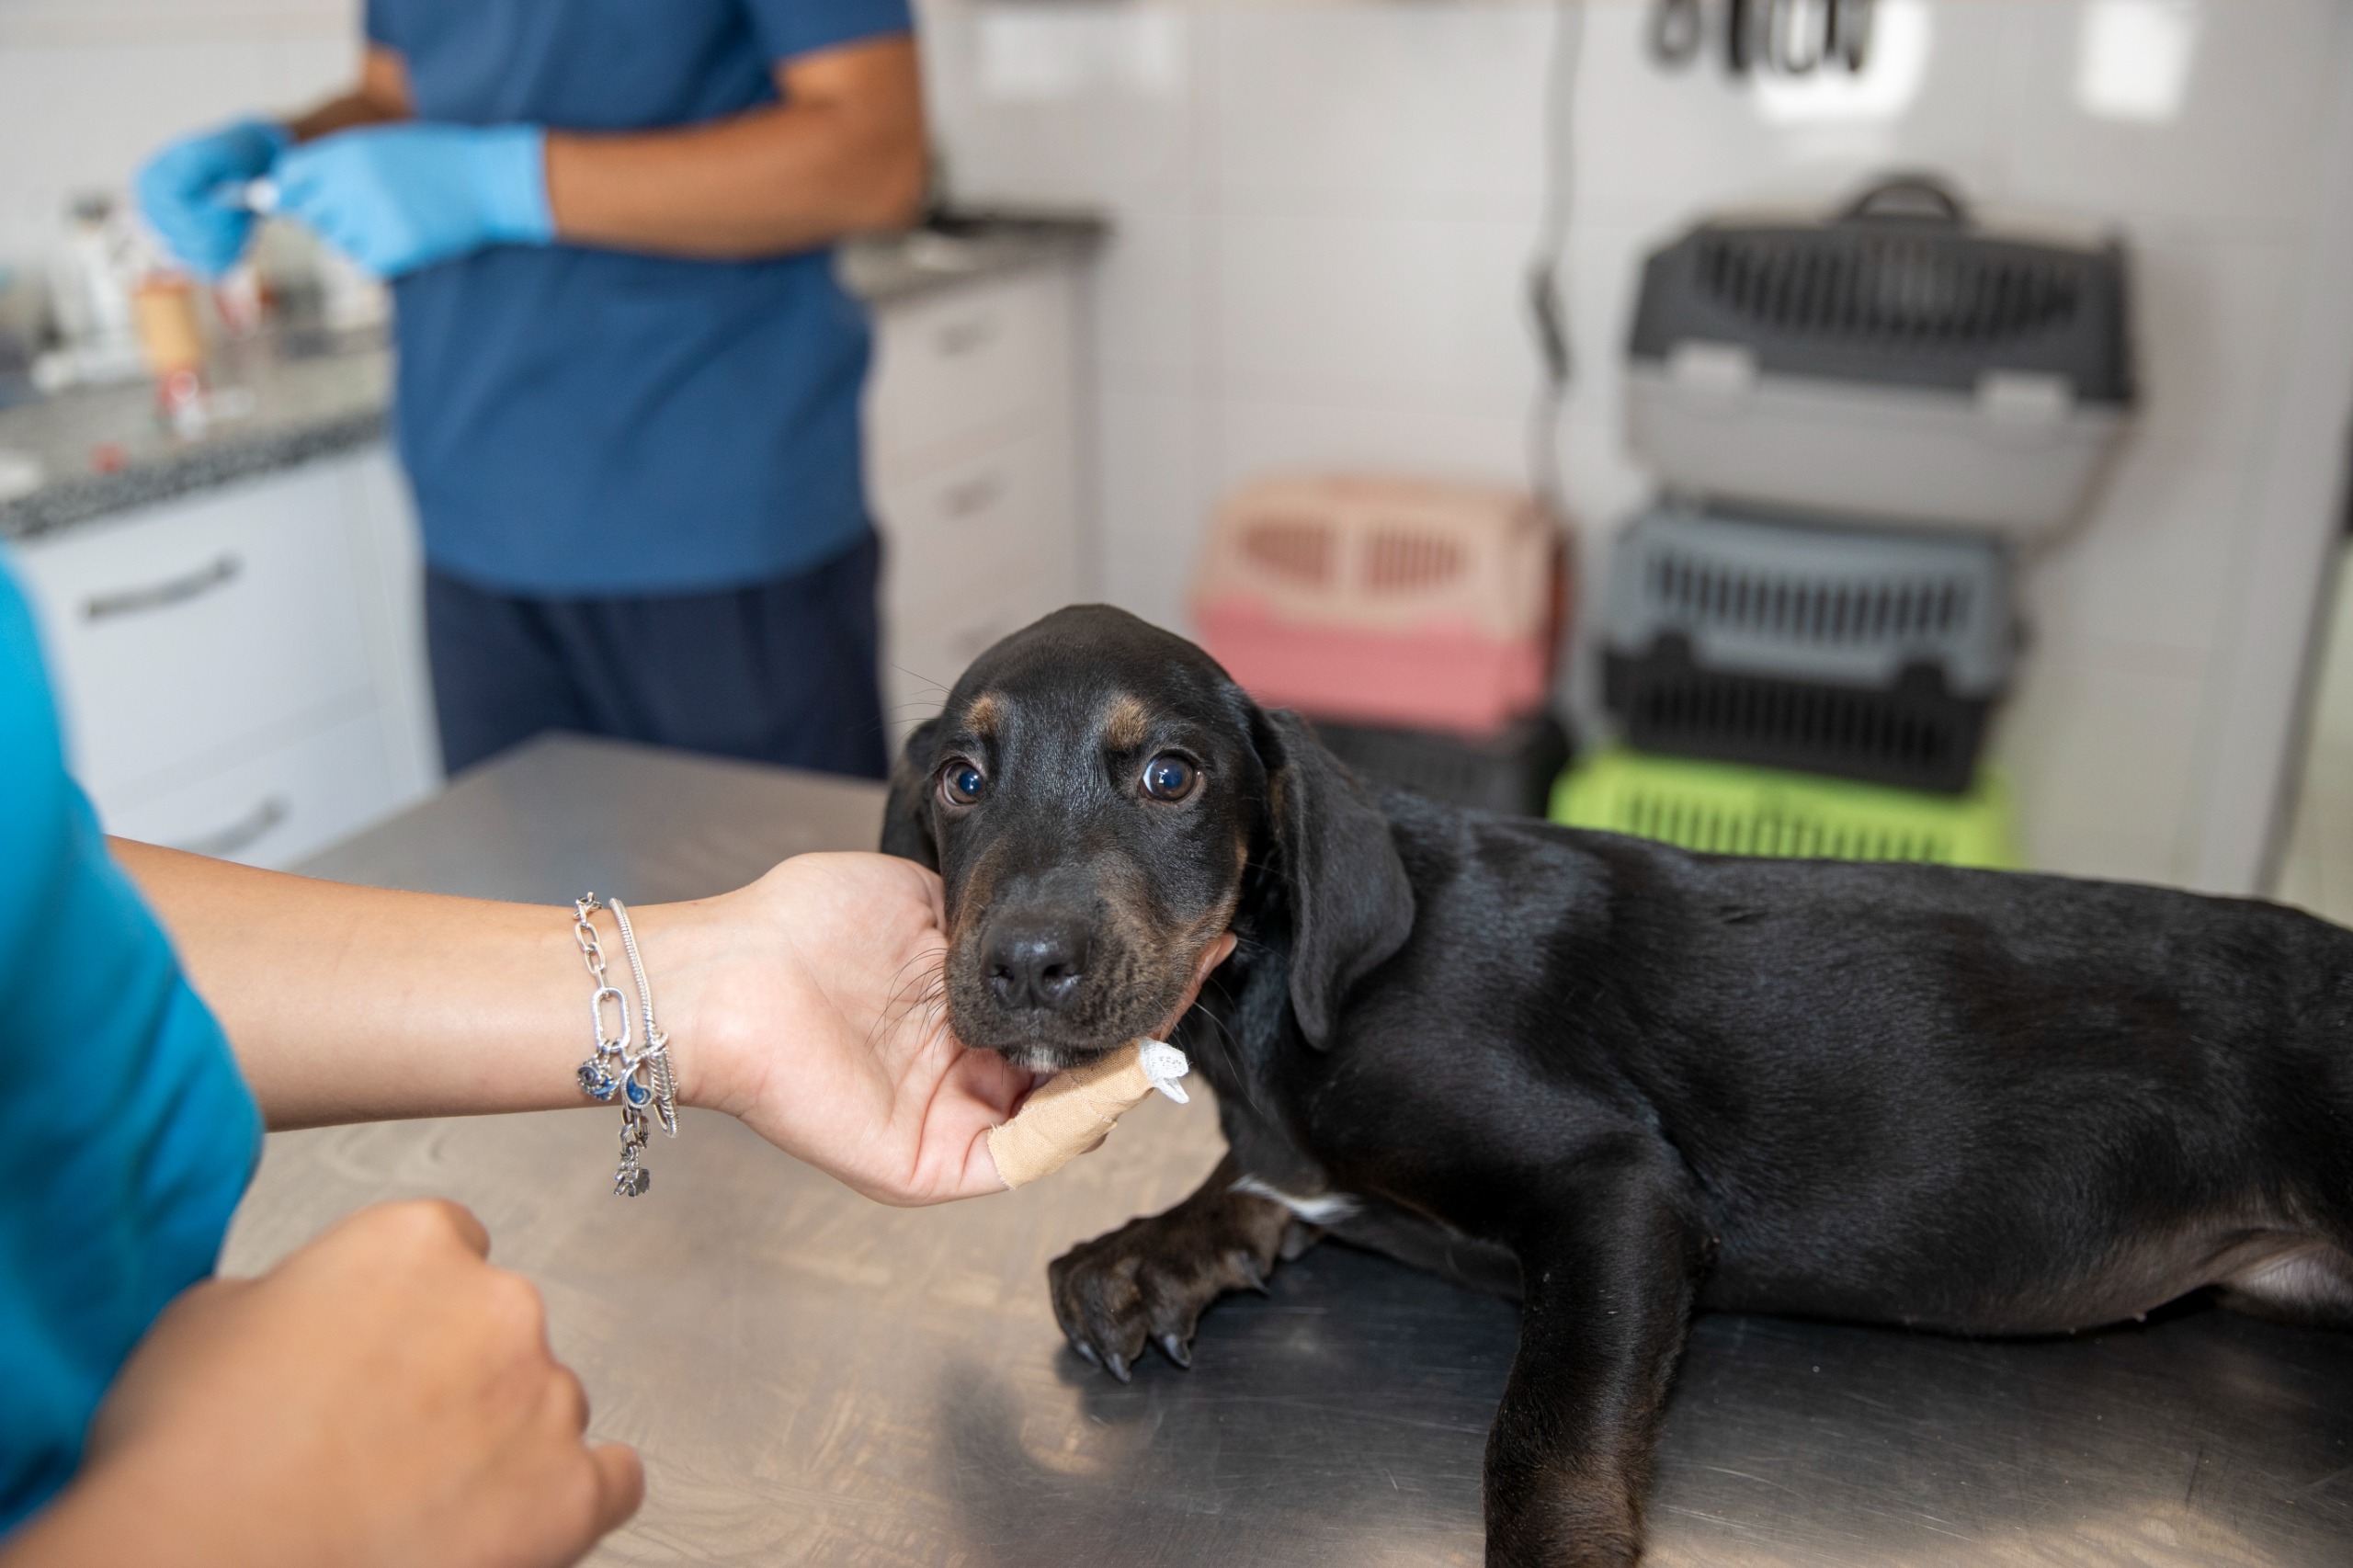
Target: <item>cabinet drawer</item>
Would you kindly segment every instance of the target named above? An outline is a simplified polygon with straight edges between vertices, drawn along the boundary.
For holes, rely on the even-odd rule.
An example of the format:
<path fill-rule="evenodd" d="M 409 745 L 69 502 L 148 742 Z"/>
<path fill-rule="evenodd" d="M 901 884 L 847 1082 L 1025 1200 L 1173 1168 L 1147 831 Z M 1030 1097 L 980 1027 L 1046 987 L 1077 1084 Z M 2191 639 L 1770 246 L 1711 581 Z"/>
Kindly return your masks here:
<path fill-rule="evenodd" d="M 1053 467 L 1051 444 L 1041 435 L 1035 435 L 915 476 L 888 479 L 877 488 L 875 503 L 889 546 L 885 602 L 897 613 L 956 612 L 1013 593 L 1056 607 L 1075 593 L 1079 578 L 1069 479 Z"/>
<path fill-rule="evenodd" d="M 96 796 L 106 831 L 142 841 L 166 845 L 249 864 L 274 868 L 287 866 L 381 818 L 401 804 L 380 713 L 371 707 L 290 742 L 118 809 Z"/>
<path fill-rule="evenodd" d="M 77 772 L 96 797 L 137 790 L 186 767 L 233 756 L 240 743 L 369 690 L 372 673 L 337 471 L 324 467 L 70 535 L 21 551 L 20 569 L 40 616 Z"/>
<path fill-rule="evenodd" d="M 947 290 L 891 306 L 880 314 L 869 420 L 878 472 L 909 463 L 938 460 L 963 443 L 1038 417 L 1054 386 L 1068 377 L 1068 325 L 1062 318 L 1065 289 L 1054 275 L 1036 275 Z"/>

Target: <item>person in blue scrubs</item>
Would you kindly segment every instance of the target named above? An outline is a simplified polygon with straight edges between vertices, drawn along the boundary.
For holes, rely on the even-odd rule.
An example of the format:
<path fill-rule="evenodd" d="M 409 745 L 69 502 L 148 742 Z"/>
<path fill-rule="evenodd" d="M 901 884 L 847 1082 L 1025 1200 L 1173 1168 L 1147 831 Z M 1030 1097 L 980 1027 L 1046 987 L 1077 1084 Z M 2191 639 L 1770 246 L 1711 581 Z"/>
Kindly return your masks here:
<path fill-rule="evenodd" d="M 174 142 L 138 178 L 142 211 L 189 267 L 213 277 L 237 261 L 250 239 L 252 182 L 269 181 L 278 210 L 393 283 L 398 364 L 395 429 L 424 528 L 429 648 L 446 759 L 452 771 L 552 726 L 874 778 L 885 772 L 875 599 L 879 553 L 861 486 L 859 400 L 870 347 L 862 310 L 834 280 L 829 246 L 847 233 L 902 226 L 916 213 L 927 175 L 919 78 L 904 0 L 368 0 L 362 79 L 352 92 L 288 122 L 251 119 Z"/>
<path fill-rule="evenodd" d="M 255 1280 L 210 1278 L 230 1216 L 258 1158 L 263 1127 L 576 1106 L 587 986 L 567 910 L 338 886 L 106 837 L 65 768 L 30 615 L 0 558 L 0 979 L 11 1051 L 7 1177 L 0 1202 L 0 1568 L 95 1563 L 572 1562 L 637 1507 L 642 1473 L 628 1448 L 589 1441 L 582 1385 L 551 1356 L 536 1290 L 484 1261 L 489 1237 L 455 1204 L 407 1201 L 362 1210 Z M 721 899 L 632 911 L 642 955 L 661 995 L 682 1101 L 733 1112 L 773 1142 L 881 1201 L 919 1204 L 1003 1190 L 985 1142 L 1030 1081 L 996 1055 L 964 1051 L 936 1009 L 906 1005 L 905 980 L 944 951 L 938 878 L 902 858 L 855 854 L 801 856 Z M 609 1165 L 562 1174 L 585 1209 L 611 1202 Z"/>

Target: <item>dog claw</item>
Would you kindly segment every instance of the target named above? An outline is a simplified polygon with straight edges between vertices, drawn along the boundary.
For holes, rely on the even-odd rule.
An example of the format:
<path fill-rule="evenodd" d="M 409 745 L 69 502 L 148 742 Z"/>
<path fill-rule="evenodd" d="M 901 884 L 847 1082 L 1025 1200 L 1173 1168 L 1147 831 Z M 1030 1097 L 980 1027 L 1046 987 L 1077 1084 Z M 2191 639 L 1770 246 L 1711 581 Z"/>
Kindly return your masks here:
<path fill-rule="evenodd" d="M 1099 1369 L 1104 1365 L 1101 1358 L 1091 1346 L 1074 1339 L 1071 1343 L 1072 1348 L 1085 1360 Z"/>
<path fill-rule="evenodd" d="M 1237 1266 L 1247 1288 L 1263 1296 L 1269 1295 L 1270 1291 L 1265 1272 L 1255 1257 L 1245 1254 L 1239 1255 Z"/>
<path fill-rule="evenodd" d="M 1188 1348 L 1174 1332 L 1163 1335 L 1158 1341 L 1160 1347 L 1168 1359 L 1181 1369 L 1189 1369 L 1192 1360 Z"/>
<path fill-rule="evenodd" d="M 1126 1358 L 1116 1352 L 1108 1352 L 1107 1356 L 1106 1369 L 1124 1385 L 1131 1381 L 1131 1374 Z"/>

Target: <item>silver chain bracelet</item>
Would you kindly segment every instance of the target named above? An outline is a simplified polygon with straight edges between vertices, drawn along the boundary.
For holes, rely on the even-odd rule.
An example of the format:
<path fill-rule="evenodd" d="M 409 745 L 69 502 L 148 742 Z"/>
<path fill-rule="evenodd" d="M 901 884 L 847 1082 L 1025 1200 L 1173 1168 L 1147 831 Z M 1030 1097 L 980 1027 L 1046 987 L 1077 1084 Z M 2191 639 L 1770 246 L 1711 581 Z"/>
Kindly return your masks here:
<path fill-rule="evenodd" d="M 591 892 L 574 902 L 574 937 L 596 987 L 591 999 L 593 1050 L 576 1070 L 582 1092 L 601 1104 L 620 1099 L 622 1111 L 620 1156 L 613 1190 L 625 1198 L 641 1195 L 650 1187 L 651 1175 L 640 1160 L 649 1138 L 647 1111 L 651 1110 L 669 1137 L 676 1136 L 675 1084 L 665 1035 L 656 1026 L 651 990 L 624 904 L 618 899 L 601 901 Z M 630 963 L 642 1017 L 642 1034 L 633 1031 L 627 1000 L 608 978 L 606 959 L 591 916 L 605 906 L 614 914 Z M 608 1000 L 619 1019 L 618 1035 L 607 1033 Z"/>

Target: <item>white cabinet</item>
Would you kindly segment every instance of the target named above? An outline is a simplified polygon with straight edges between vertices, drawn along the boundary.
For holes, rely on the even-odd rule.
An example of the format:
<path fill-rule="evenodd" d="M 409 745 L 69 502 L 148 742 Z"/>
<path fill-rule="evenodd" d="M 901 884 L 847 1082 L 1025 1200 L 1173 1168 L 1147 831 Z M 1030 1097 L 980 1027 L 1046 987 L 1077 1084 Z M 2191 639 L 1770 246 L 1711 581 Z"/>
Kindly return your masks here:
<path fill-rule="evenodd" d="M 426 794 L 438 781 L 415 589 L 416 552 L 404 494 L 383 449 L 377 448 L 89 524 L 18 547 L 13 559 L 40 619 L 74 767 L 109 831 L 263 865 L 285 865 Z"/>
<path fill-rule="evenodd" d="M 1080 276 L 1075 263 L 1058 261 L 1004 276 L 948 286 L 876 309 L 876 368 L 869 391 L 869 487 L 885 550 L 883 692 L 893 743 L 935 710 L 967 664 L 1001 636 L 1084 595 L 1091 578 L 1082 524 L 1084 491 L 1078 435 Z"/>

